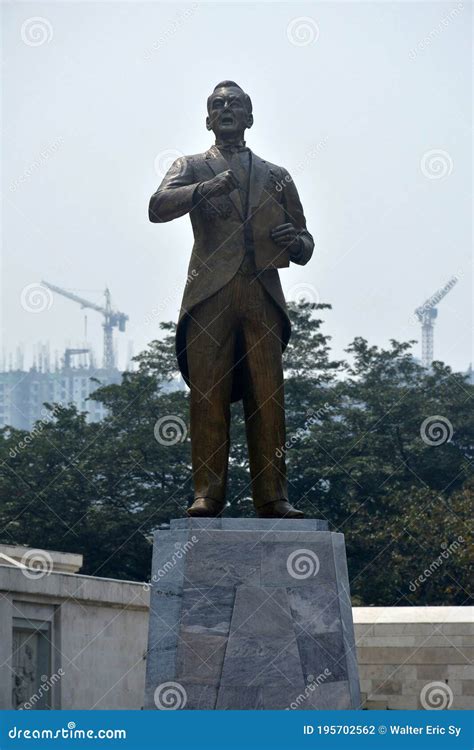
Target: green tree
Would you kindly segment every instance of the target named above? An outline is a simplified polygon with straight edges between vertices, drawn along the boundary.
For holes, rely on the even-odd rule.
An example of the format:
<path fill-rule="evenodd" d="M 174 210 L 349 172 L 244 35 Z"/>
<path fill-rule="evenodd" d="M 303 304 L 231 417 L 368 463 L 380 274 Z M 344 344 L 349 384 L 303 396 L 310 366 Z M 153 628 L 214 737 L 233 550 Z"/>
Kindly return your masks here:
<path fill-rule="evenodd" d="M 333 360 L 321 317 L 330 306 L 304 303 L 290 305 L 293 333 L 284 358 L 287 438 L 281 449 L 287 457 L 290 499 L 310 516 L 328 519 L 331 529 L 345 533 L 354 603 L 364 604 L 465 604 L 468 594 L 469 518 L 473 497 L 474 424 L 472 402 L 474 387 L 461 375 L 438 361 L 428 373 L 412 358 L 411 343 L 392 342 L 387 349 L 370 346 L 363 338 L 356 338 L 347 350 L 348 362 Z M 107 406 L 107 416 L 100 424 L 91 424 L 73 408 L 48 407 L 51 414 L 29 433 L 5 427 L 0 438 L 0 541 L 84 553 L 84 573 L 95 575 L 143 580 L 149 577 L 152 532 L 170 518 L 182 516 L 192 499 L 187 389 L 176 389 L 178 376 L 174 351 L 174 324 L 162 324 L 163 337 L 136 358 L 138 370 L 124 374 L 120 385 L 99 386 L 93 398 Z M 253 515 L 242 407 L 234 404 L 228 490 L 230 515 Z"/>
<path fill-rule="evenodd" d="M 474 438 L 474 424 L 472 407 L 473 389 L 463 376 L 436 362 L 430 374 L 411 357 L 410 344 L 392 341 L 388 350 L 370 347 L 364 339 L 356 339 L 347 350 L 353 362 L 344 366 L 345 376 L 327 388 L 327 409 L 319 412 L 318 417 L 292 444 L 288 457 L 291 496 L 308 514 L 327 518 L 332 528 L 345 533 L 354 599 L 363 604 L 444 603 L 465 603 L 468 589 L 468 570 L 464 565 L 468 544 L 447 560 L 443 559 L 443 575 L 432 575 L 434 586 L 410 588 L 410 583 L 442 553 L 444 544 L 452 544 L 460 535 L 467 543 L 469 516 L 472 505 L 472 477 Z"/>

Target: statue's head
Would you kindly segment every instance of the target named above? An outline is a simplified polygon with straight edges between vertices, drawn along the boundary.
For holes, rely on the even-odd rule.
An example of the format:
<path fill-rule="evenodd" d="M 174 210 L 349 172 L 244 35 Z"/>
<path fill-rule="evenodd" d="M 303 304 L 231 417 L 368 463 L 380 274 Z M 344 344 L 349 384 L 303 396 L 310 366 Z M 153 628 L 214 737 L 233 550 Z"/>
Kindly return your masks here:
<path fill-rule="evenodd" d="M 208 115 L 206 119 L 206 126 L 208 130 L 212 130 L 217 138 L 222 140 L 238 138 L 242 138 L 245 130 L 253 125 L 252 103 L 250 98 L 236 82 L 227 80 L 217 84 L 207 101 Z"/>

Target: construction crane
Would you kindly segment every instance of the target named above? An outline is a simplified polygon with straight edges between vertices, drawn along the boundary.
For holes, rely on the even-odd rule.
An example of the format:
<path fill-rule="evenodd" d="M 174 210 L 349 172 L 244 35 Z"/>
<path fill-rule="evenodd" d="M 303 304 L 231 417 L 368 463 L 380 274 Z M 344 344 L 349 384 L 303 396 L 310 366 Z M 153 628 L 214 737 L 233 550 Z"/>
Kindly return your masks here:
<path fill-rule="evenodd" d="M 82 308 L 89 308 L 101 313 L 104 317 L 103 327 L 104 331 L 103 366 L 106 370 L 115 368 L 115 359 L 113 345 L 113 328 L 117 326 L 119 331 L 124 332 L 129 316 L 112 308 L 110 291 L 107 287 L 104 292 L 105 300 L 104 306 L 88 301 L 69 291 L 42 280 L 42 284 L 49 289 L 67 298 L 80 304 Z"/>
<path fill-rule="evenodd" d="M 433 342 L 434 322 L 438 314 L 437 307 L 439 303 L 449 292 L 458 281 L 458 277 L 452 276 L 443 288 L 440 289 L 424 302 L 424 304 L 415 310 L 415 314 L 421 324 L 422 334 L 422 365 L 426 368 L 430 368 L 434 358 L 434 347 Z"/>

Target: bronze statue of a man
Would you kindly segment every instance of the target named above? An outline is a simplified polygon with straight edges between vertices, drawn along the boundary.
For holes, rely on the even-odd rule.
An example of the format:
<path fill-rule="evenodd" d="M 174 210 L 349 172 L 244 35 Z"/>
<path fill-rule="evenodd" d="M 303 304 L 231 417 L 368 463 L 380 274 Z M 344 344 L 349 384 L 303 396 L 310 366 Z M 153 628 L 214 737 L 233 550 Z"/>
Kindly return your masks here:
<path fill-rule="evenodd" d="M 215 133 L 216 144 L 204 153 L 176 159 L 150 201 L 149 216 L 151 222 L 166 222 L 189 213 L 194 234 L 194 243 L 176 336 L 177 356 L 181 372 L 190 389 L 190 425 L 195 502 L 188 510 L 189 516 L 219 516 L 224 510 L 229 449 L 230 402 L 243 399 L 253 499 L 258 517 L 270 518 L 298 518 L 304 515 L 288 502 L 284 447 L 285 441 L 285 423 L 282 354 L 290 337 L 290 324 L 277 268 L 288 267 L 290 261 L 304 266 L 312 256 L 314 241 L 309 232 L 295 185 L 286 170 L 258 157 L 245 145 L 244 132 L 253 125 L 252 104 L 249 96 L 234 81 L 222 81 L 208 97 L 206 127 Z"/>

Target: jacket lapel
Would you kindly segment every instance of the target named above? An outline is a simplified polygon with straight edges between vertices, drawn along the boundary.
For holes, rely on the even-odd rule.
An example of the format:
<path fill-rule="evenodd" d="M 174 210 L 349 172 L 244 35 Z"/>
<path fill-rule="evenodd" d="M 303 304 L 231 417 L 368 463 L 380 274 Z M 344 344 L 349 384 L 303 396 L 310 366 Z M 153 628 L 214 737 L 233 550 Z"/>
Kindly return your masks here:
<path fill-rule="evenodd" d="M 269 171 L 268 163 L 256 155 L 252 153 L 252 170 L 250 184 L 249 207 L 249 215 L 251 215 L 259 205 L 262 195 L 263 188 L 267 179 Z"/>
<path fill-rule="evenodd" d="M 215 176 L 229 169 L 229 165 L 216 146 L 212 146 L 206 153 L 205 159 L 208 166 Z M 239 215 L 242 220 L 244 219 L 242 203 L 239 190 L 235 189 L 228 197 L 232 202 Z"/>

